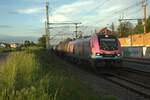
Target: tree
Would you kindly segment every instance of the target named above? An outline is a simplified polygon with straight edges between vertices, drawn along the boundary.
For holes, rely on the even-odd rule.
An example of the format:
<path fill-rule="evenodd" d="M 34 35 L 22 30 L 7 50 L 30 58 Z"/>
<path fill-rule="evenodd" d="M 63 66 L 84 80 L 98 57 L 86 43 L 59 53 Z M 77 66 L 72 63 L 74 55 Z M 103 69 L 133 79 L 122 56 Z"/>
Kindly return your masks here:
<path fill-rule="evenodd" d="M 44 34 L 43 36 L 38 39 L 38 45 L 43 47 L 46 48 L 46 38 Z"/>
<path fill-rule="evenodd" d="M 119 25 L 117 30 L 119 31 L 117 32 L 119 37 L 126 37 L 132 33 L 133 33 L 133 31 L 134 27 L 132 23 L 128 21 L 124 22 L 121 22 L 120 25 Z"/>
<path fill-rule="evenodd" d="M 142 20 L 138 20 L 138 23 L 135 27 L 133 33 L 136 34 L 144 33 L 144 27 L 142 23 Z"/>
<path fill-rule="evenodd" d="M 147 20 L 147 26 L 146 29 L 147 27 L 147 32 L 150 32 L 150 15 Z"/>
<path fill-rule="evenodd" d="M 5 43 L 6 47 L 7 48 L 11 48 L 10 45 L 11 44 Z"/>
<path fill-rule="evenodd" d="M 35 46 L 37 45 L 32 41 L 26 40 L 24 43 L 25 48 L 26 47 Z"/>
<path fill-rule="evenodd" d="M 29 47 L 30 45 L 30 41 L 29 40 L 25 40 L 24 45 L 25 47 Z"/>
<path fill-rule="evenodd" d="M 144 32 L 144 27 L 142 21 L 143 20 L 138 20 L 138 23 L 134 29 L 134 33 L 139 34 L 145 33 Z M 150 32 L 150 15 L 147 20 L 147 27 L 146 25 L 147 32 Z"/>
<path fill-rule="evenodd" d="M 120 37 L 125 37 L 131 34 L 140 34 L 144 33 L 144 28 L 142 20 L 138 20 L 138 22 L 136 26 L 134 27 L 133 28 L 133 24 L 129 22 L 121 22 L 119 26 L 118 25 L 117 34 L 118 32 L 117 36 Z M 147 20 L 147 24 L 146 29 L 147 29 L 147 33 L 150 32 L 150 15 Z"/>

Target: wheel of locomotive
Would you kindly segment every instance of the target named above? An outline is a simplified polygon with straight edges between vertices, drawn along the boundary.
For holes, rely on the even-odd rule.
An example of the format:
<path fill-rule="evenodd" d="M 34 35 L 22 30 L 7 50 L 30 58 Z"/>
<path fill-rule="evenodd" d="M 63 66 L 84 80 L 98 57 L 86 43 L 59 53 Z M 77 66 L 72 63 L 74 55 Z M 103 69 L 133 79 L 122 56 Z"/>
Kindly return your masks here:
<path fill-rule="evenodd" d="M 122 60 L 118 61 L 117 61 L 115 65 L 116 68 L 119 69 L 123 68 L 123 64 Z"/>
<path fill-rule="evenodd" d="M 73 63 L 74 59 L 74 57 L 69 57 L 71 63 Z"/>
<path fill-rule="evenodd" d="M 91 69 L 91 63 L 87 60 L 82 60 L 82 64 L 84 68 L 92 70 Z"/>
<path fill-rule="evenodd" d="M 115 69 L 119 70 L 122 70 L 123 68 L 123 64 L 122 60 L 118 60 L 120 61 L 116 61 L 113 66 L 113 69 L 117 70 Z"/>
<path fill-rule="evenodd" d="M 96 65 L 94 60 L 90 60 L 90 64 L 92 68 L 96 73 L 97 71 Z"/>
<path fill-rule="evenodd" d="M 103 71 L 102 69 L 103 69 L 100 65 L 99 67 L 99 63 L 98 65 L 97 62 L 95 60 L 91 60 L 90 63 L 93 70 L 96 74 L 100 74 L 104 72 Z"/>
<path fill-rule="evenodd" d="M 111 65 L 113 64 L 109 62 L 105 62 L 105 68 L 110 69 L 111 69 L 113 65 Z"/>
<path fill-rule="evenodd" d="M 74 57 L 73 59 L 73 63 L 76 64 L 77 64 L 78 60 L 77 62 L 77 58 Z"/>
<path fill-rule="evenodd" d="M 76 61 L 77 65 L 81 65 L 82 62 L 81 59 L 77 59 L 77 63 Z"/>

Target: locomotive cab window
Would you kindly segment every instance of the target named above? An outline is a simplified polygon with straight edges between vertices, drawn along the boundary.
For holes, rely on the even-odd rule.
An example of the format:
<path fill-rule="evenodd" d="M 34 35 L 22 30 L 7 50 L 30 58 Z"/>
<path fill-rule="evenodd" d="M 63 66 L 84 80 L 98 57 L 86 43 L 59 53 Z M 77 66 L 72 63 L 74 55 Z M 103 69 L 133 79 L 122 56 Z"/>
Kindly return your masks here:
<path fill-rule="evenodd" d="M 99 36 L 98 39 L 99 37 L 98 41 L 99 39 L 100 49 L 105 50 L 112 51 L 113 50 L 117 50 L 118 48 L 118 43 L 116 38 L 115 37 L 103 36 Z"/>

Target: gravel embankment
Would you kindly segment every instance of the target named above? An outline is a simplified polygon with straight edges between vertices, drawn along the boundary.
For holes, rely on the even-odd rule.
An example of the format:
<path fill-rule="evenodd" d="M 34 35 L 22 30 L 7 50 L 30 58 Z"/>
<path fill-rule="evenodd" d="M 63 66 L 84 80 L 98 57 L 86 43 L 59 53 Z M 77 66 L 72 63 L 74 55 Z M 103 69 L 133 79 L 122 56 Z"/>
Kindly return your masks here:
<path fill-rule="evenodd" d="M 143 71 L 148 72 L 150 72 L 150 64 L 142 64 L 134 62 L 128 62 L 124 61 L 123 63 L 125 68 L 126 67 L 134 69 Z"/>
<path fill-rule="evenodd" d="M 118 98 L 118 100 L 146 100 L 146 99 L 135 93 L 128 90 L 117 85 L 106 80 L 105 80 L 99 76 L 90 72 L 84 70 L 78 67 L 71 64 L 67 64 L 66 67 L 68 71 L 69 71 L 80 79 L 83 83 L 87 84 L 90 88 L 94 89 L 98 94 L 106 96 L 104 95 L 110 95 L 114 96 Z"/>

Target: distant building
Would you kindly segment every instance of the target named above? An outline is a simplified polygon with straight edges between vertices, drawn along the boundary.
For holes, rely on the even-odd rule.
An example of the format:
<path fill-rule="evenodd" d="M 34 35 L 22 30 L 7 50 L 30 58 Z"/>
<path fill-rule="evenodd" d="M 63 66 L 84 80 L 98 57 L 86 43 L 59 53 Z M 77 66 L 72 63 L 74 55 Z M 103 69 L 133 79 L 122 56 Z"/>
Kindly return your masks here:
<path fill-rule="evenodd" d="M 17 44 L 15 43 L 11 43 L 10 46 L 12 48 L 17 48 Z"/>
<path fill-rule="evenodd" d="M 101 30 L 99 30 L 98 34 L 105 35 L 105 34 L 108 35 L 114 35 L 113 31 L 109 29 L 106 27 L 102 28 Z"/>
<path fill-rule="evenodd" d="M 0 48 L 6 48 L 6 44 L 2 43 L 0 43 Z"/>

